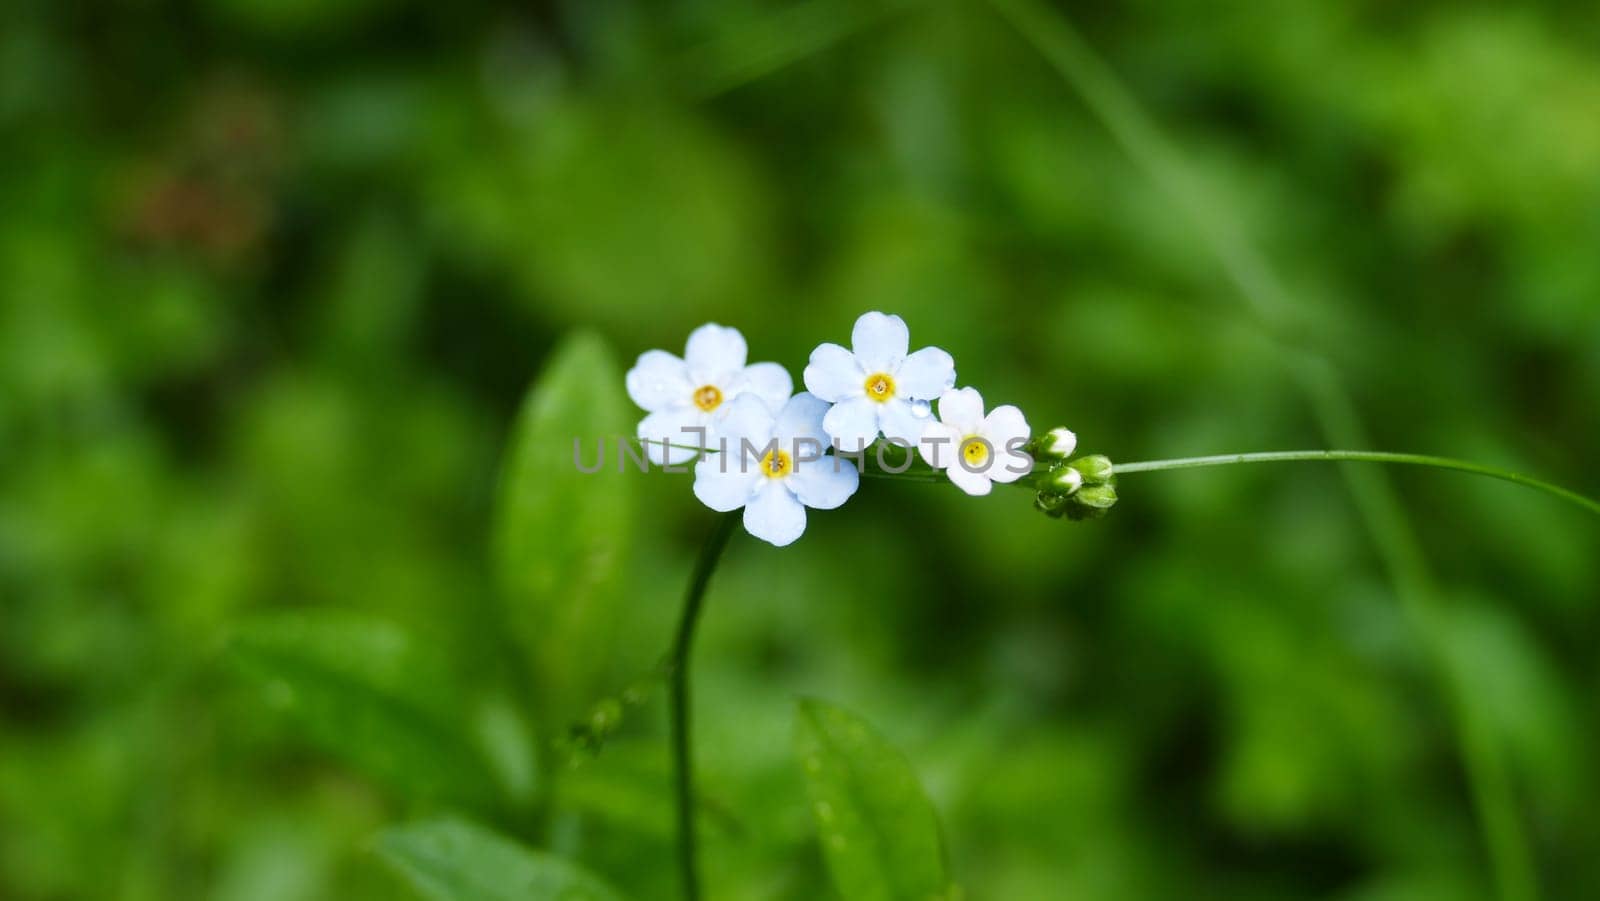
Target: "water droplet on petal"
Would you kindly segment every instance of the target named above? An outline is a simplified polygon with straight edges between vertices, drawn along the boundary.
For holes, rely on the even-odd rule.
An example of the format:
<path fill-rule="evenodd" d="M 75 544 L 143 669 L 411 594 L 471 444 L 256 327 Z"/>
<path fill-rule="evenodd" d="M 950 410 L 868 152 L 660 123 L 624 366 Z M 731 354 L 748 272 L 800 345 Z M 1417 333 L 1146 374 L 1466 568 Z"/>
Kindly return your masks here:
<path fill-rule="evenodd" d="M 912 412 L 915 417 L 921 419 L 926 419 L 930 417 L 931 413 L 931 406 L 928 400 L 914 400 L 911 405 Z"/>

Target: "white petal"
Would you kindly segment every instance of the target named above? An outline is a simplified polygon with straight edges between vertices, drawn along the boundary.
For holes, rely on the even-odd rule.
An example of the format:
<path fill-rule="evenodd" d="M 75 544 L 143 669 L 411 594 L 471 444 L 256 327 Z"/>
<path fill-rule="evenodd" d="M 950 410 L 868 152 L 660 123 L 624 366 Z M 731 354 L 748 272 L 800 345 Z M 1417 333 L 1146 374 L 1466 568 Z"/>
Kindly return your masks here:
<path fill-rule="evenodd" d="M 819 454 L 830 447 L 830 439 L 823 424 L 824 418 L 832 405 L 811 393 L 803 392 L 788 400 L 778 413 L 772 434 L 779 439 L 784 449 L 793 452 L 796 439 L 808 439 L 817 443 L 819 447 L 815 452 Z"/>
<path fill-rule="evenodd" d="M 661 410 L 648 415 L 639 423 L 636 435 L 649 443 L 647 449 L 649 459 L 656 464 L 679 464 L 693 458 L 697 452 L 694 448 L 706 446 L 703 441 L 715 446 L 708 415 L 690 405 Z"/>
<path fill-rule="evenodd" d="M 723 384 L 729 382 L 745 365 L 747 357 L 747 345 L 742 335 L 737 329 L 709 323 L 694 330 L 687 340 L 685 358 L 691 378 L 697 386 L 703 384 Z"/>
<path fill-rule="evenodd" d="M 779 364 L 771 362 L 762 362 L 748 365 L 728 383 L 727 392 L 731 397 L 746 392 L 754 393 L 764 401 L 768 407 L 775 410 L 781 409 L 793 393 L 793 381 L 787 370 Z"/>
<path fill-rule="evenodd" d="M 695 387 L 689 381 L 687 364 L 678 357 L 662 350 L 650 350 L 640 355 L 634 367 L 627 372 L 625 382 L 628 395 L 638 406 L 650 412 L 684 404 L 690 401 Z"/>
<path fill-rule="evenodd" d="M 935 468 L 946 468 L 954 465 L 964 434 L 952 426 L 939 422 L 930 422 L 926 426 L 918 446 L 919 453 L 925 462 Z"/>
<path fill-rule="evenodd" d="M 823 422 L 826 433 L 845 452 L 856 452 L 871 444 L 878 437 L 878 404 L 864 396 L 835 404 L 826 413 Z"/>
<path fill-rule="evenodd" d="M 1013 452 L 1003 445 L 996 445 L 994 456 L 985 474 L 993 481 L 999 483 L 1012 483 L 1032 473 L 1034 461 L 1019 445 Z"/>
<path fill-rule="evenodd" d="M 880 428 L 884 436 L 908 447 L 915 447 L 920 440 L 929 418 L 917 416 L 911 403 L 899 397 L 895 397 L 879 405 L 878 415 Z"/>
<path fill-rule="evenodd" d="M 798 500 L 806 506 L 821 509 L 833 509 L 839 507 L 855 493 L 859 486 L 860 474 L 854 462 L 829 454 L 819 460 L 796 463 L 795 470 L 786 481 Z"/>
<path fill-rule="evenodd" d="M 906 357 L 894 375 L 898 396 L 932 401 L 954 386 L 956 378 L 953 357 L 938 347 L 925 347 Z"/>
<path fill-rule="evenodd" d="M 993 481 L 1004 483 L 1014 482 L 1031 472 L 1031 459 L 1022 449 L 1032 433 L 1020 409 L 1012 405 L 1003 405 L 990 412 L 979 431 L 980 435 L 990 442 L 994 453 L 987 473 Z"/>
<path fill-rule="evenodd" d="M 716 435 L 729 441 L 730 447 L 736 450 L 741 440 L 745 439 L 758 446 L 763 446 L 771 439 L 775 415 L 762 399 L 753 394 L 746 393 L 726 402 L 718 409 L 714 418 Z"/>
<path fill-rule="evenodd" d="M 944 392 L 939 399 L 938 413 L 941 421 L 958 429 L 965 435 L 975 434 L 981 426 L 984 419 L 983 399 L 977 390 L 968 387 Z"/>
<path fill-rule="evenodd" d="M 851 352 L 837 344 L 825 343 L 820 345 L 812 352 L 809 363 L 803 373 L 803 381 L 809 391 L 827 401 L 837 403 L 856 397 L 864 397 L 866 375 Z"/>
<path fill-rule="evenodd" d="M 776 546 L 785 546 L 798 539 L 805 529 L 806 521 L 805 508 L 780 481 L 764 479 L 765 484 L 760 486 L 752 499 L 746 504 L 743 517 L 744 526 L 750 534 Z"/>
<path fill-rule="evenodd" d="M 695 466 L 695 478 L 693 489 L 695 496 L 708 507 L 719 512 L 728 512 L 744 506 L 758 487 L 757 480 L 762 478 L 758 470 L 753 467 L 741 467 L 738 460 L 730 455 L 714 454 L 702 458 Z"/>
<path fill-rule="evenodd" d="M 992 486 L 988 472 L 971 472 L 958 463 L 949 467 L 946 471 L 952 482 L 967 494 L 975 496 L 981 496 L 989 494 Z"/>
<path fill-rule="evenodd" d="M 898 315 L 887 315 L 880 312 L 868 312 L 859 317 L 852 331 L 852 348 L 857 359 L 867 373 L 880 372 L 894 372 L 906 356 L 909 346 L 909 332 L 905 322 Z"/>
<path fill-rule="evenodd" d="M 1030 435 L 1030 429 L 1020 409 L 1013 405 L 1001 405 L 990 412 L 979 428 L 978 433 L 989 440 L 997 449 L 1002 449 L 1012 439 L 1027 439 Z"/>

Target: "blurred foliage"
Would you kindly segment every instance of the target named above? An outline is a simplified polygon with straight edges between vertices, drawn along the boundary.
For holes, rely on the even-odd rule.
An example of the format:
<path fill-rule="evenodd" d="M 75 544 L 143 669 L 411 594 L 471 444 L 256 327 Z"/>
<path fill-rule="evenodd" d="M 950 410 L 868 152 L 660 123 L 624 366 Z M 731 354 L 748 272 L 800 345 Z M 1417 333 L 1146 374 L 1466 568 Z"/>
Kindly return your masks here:
<path fill-rule="evenodd" d="M 562 859 L 523 848 L 492 833 L 462 821 L 439 820 L 388 829 L 380 836 L 379 851 L 411 876 L 419 889 L 428 897 L 451 901 L 514 901 L 527 898 L 550 898 L 565 901 L 615 901 L 618 897 L 613 890 L 591 874 Z"/>
<path fill-rule="evenodd" d="M 950 885 L 938 821 L 910 763 L 859 717 L 814 699 L 800 702 L 796 718 L 797 752 L 806 774 L 820 844 L 838 889 L 844 897 L 885 901 L 946 898 Z"/>
<path fill-rule="evenodd" d="M 712 522 L 681 476 L 627 474 L 590 493 L 540 478 L 578 430 L 627 427 L 616 372 L 647 347 L 672 349 L 705 320 L 742 328 L 755 355 L 799 370 L 816 342 L 843 339 L 860 311 L 891 310 L 956 357 L 960 379 L 1119 460 L 1318 445 L 1320 438 L 1283 361 L 1305 347 L 1331 357 L 1381 446 L 1509 464 L 1595 494 L 1600 356 L 1600 17 L 1593 3 L 1161 2 L 1063 6 L 1285 274 L 1289 345 L 1263 334 L 1194 230 L 1017 34 L 976 0 L 715 0 L 425 4 L 408 0 L 10 0 L 0 16 L 0 898 L 391 899 L 411 890 L 381 859 L 437 886 L 464 848 L 506 871 L 653 899 L 672 886 L 671 800 L 657 659 L 666 648 L 694 549 Z M 939 814 L 952 878 L 972 898 L 1478 899 L 1491 886 L 1444 701 L 1336 470 L 1307 465 L 1128 477 L 1108 519 L 1075 525 L 1036 515 L 1021 491 L 977 500 L 922 485 L 875 482 L 785 550 L 736 539 L 711 591 L 696 665 L 705 880 L 714 898 L 817 899 L 832 891 L 794 736 L 793 697 L 821 696 L 861 712 L 905 758 Z M 1396 478 L 1446 592 L 1450 656 L 1504 747 L 1546 897 L 1600 895 L 1596 524 L 1543 498 L 1445 474 Z M 592 567 L 601 617 L 559 622 L 570 567 Z M 524 393 L 541 370 L 592 398 L 570 412 Z M 538 508 L 518 526 L 495 497 L 502 474 Z M 559 740 L 599 710 L 594 742 Z"/>
<path fill-rule="evenodd" d="M 627 613 L 618 606 L 618 589 L 628 569 L 633 510 L 628 474 L 607 460 L 601 445 L 605 438 L 631 432 L 626 396 L 617 390 L 623 373 L 597 338 L 579 336 L 559 349 L 521 413 L 503 472 L 494 549 L 509 630 L 527 664 L 535 714 L 548 728 L 575 720 L 607 686 L 601 675 L 617 667 L 609 652 L 618 621 Z"/>

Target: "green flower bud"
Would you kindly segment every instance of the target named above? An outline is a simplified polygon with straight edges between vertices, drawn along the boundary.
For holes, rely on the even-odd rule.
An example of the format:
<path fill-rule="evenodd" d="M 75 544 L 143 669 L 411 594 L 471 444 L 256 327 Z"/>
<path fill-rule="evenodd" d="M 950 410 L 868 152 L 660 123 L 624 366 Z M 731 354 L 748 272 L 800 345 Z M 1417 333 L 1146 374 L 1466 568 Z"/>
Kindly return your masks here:
<path fill-rule="evenodd" d="M 1070 520 L 1079 521 L 1103 517 L 1117 501 L 1116 489 L 1110 485 L 1087 485 L 1069 498 L 1070 504 L 1065 510 L 1065 514 Z"/>
<path fill-rule="evenodd" d="M 1047 492 L 1041 492 L 1036 495 L 1035 502 L 1035 509 L 1055 518 L 1059 518 L 1067 513 L 1067 509 L 1071 502 L 1068 497 Z"/>
<path fill-rule="evenodd" d="M 1105 484 L 1086 486 L 1074 494 L 1071 499 L 1076 504 L 1088 508 L 1105 510 L 1114 506 L 1118 499 L 1116 490 L 1113 486 Z"/>
<path fill-rule="evenodd" d="M 1092 486 L 1114 483 L 1114 465 L 1110 459 L 1103 455 L 1089 455 L 1072 461 L 1067 465 L 1079 472 L 1082 476 L 1084 483 Z"/>
<path fill-rule="evenodd" d="M 1071 431 L 1063 427 L 1056 427 L 1037 437 L 1031 442 L 1030 451 L 1038 460 L 1066 460 L 1077 447 L 1077 436 Z"/>
<path fill-rule="evenodd" d="M 1050 472 L 1046 488 L 1051 492 L 1063 498 L 1075 494 L 1084 484 L 1084 476 L 1079 470 L 1070 466 L 1062 466 Z"/>

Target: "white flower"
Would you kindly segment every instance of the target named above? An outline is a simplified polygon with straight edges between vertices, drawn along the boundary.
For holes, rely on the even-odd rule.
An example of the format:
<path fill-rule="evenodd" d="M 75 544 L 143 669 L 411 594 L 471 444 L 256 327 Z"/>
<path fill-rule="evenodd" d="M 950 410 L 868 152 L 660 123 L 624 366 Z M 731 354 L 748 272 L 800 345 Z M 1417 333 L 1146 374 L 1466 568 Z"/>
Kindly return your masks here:
<path fill-rule="evenodd" d="M 793 383 L 790 374 L 777 363 L 765 362 L 746 365 L 747 345 L 738 329 L 707 323 L 689 335 L 683 359 L 661 350 L 651 350 L 641 354 L 626 376 L 626 388 L 633 401 L 649 413 L 638 425 L 637 436 L 649 442 L 649 458 L 664 464 L 684 463 L 698 453 L 689 447 L 715 447 L 719 423 L 727 403 L 746 391 L 755 394 L 774 409 L 782 406 L 792 393 Z"/>
<path fill-rule="evenodd" d="M 851 497 L 859 486 L 859 473 L 854 463 L 823 452 L 830 445 L 821 423 L 829 404 L 806 392 L 790 398 L 775 414 L 761 399 L 748 393 L 731 400 L 719 430 L 724 446 L 720 453 L 705 455 L 695 466 L 694 494 L 711 509 L 726 512 L 744 507 L 743 523 L 751 535 L 781 547 L 798 539 L 806 527 L 806 508 L 835 509 Z"/>
<path fill-rule="evenodd" d="M 992 482 L 1014 482 L 1031 471 L 1033 461 L 1023 449 L 1031 431 L 1021 411 L 1013 405 L 999 406 L 985 417 L 982 397 L 971 387 L 943 392 L 938 405 L 939 421 L 928 423 L 918 447 L 922 457 L 931 466 L 946 470 L 952 482 L 970 495 L 978 496 L 990 493 Z"/>
<path fill-rule="evenodd" d="M 875 440 L 879 434 L 911 446 L 916 444 L 928 422 L 926 404 L 954 385 L 956 376 L 952 357 L 942 349 L 930 346 L 909 354 L 909 331 L 901 317 L 871 311 L 859 317 L 852 331 L 852 351 L 828 342 L 815 348 L 802 376 L 807 390 L 833 405 L 824 418 L 824 429 L 845 451 L 858 451 Z"/>

